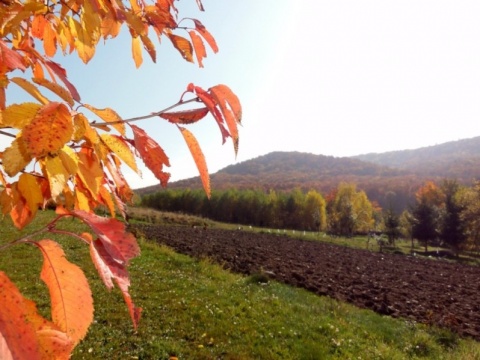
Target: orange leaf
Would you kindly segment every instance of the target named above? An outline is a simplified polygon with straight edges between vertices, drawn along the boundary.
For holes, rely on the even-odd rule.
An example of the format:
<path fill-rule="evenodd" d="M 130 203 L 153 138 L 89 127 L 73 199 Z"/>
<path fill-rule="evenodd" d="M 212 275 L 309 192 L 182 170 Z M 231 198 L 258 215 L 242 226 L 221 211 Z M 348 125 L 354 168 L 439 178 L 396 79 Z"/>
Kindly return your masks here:
<path fill-rule="evenodd" d="M 218 85 L 211 88 L 210 92 L 218 105 L 222 113 L 233 141 L 235 154 L 236 155 L 238 151 L 238 147 L 239 137 L 238 132 L 237 123 L 241 123 L 242 111 L 240 103 L 237 96 L 225 85 Z"/>
<path fill-rule="evenodd" d="M 136 68 L 140 67 L 143 61 L 142 51 L 141 42 L 140 38 L 138 36 L 136 37 L 132 37 L 132 53 Z"/>
<path fill-rule="evenodd" d="M 172 123 L 181 124 L 189 124 L 194 123 L 200 120 L 205 117 L 208 113 L 208 109 L 204 107 L 205 108 L 201 108 L 175 112 L 169 112 L 160 114 L 159 116 L 167 120 Z"/>
<path fill-rule="evenodd" d="M 70 112 L 65 105 L 57 102 L 51 102 L 38 111 L 37 116 L 23 129 L 23 135 L 28 151 L 35 157 L 42 157 L 51 154 L 55 154 L 70 140 L 73 133 L 73 126 Z"/>
<path fill-rule="evenodd" d="M 101 188 L 100 186 L 99 196 L 101 204 L 102 203 L 109 209 L 111 217 L 115 217 L 116 216 L 115 209 L 115 204 L 112 198 L 112 195 L 106 187 L 102 186 Z"/>
<path fill-rule="evenodd" d="M 198 20 L 196 19 L 191 19 L 193 20 L 195 24 L 195 28 L 202 36 L 207 42 L 214 52 L 215 53 L 219 52 L 217 51 L 219 50 L 215 40 L 212 35 L 208 32 L 204 25 Z"/>
<path fill-rule="evenodd" d="M 86 188 L 90 193 L 91 198 L 96 198 L 96 195 L 102 183 L 104 177 L 104 173 L 101 164 L 98 159 L 98 158 L 93 150 L 84 148 L 77 154 L 79 160 L 78 165 L 78 175 Z"/>
<path fill-rule="evenodd" d="M 145 164 L 160 181 L 164 188 L 167 184 L 170 174 L 163 171 L 163 166 L 170 166 L 169 160 L 162 148 L 150 137 L 146 133 L 145 131 L 134 125 L 130 125 L 134 134 L 134 140 L 135 146 Z"/>
<path fill-rule="evenodd" d="M 18 289 L 3 272 L 0 272 L 0 302 L 2 305 L 0 308 L 0 359 L 41 359 L 39 343 L 36 334 L 35 328 L 29 318 L 35 310 L 30 304 L 30 301 L 24 298 Z"/>
<path fill-rule="evenodd" d="M 32 36 L 38 39 L 42 39 L 43 38 L 44 30 L 45 27 L 47 22 L 44 15 L 42 14 L 38 14 L 36 15 L 35 15 L 32 22 L 31 31 Z"/>
<path fill-rule="evenodd" d="M 80 210 L 71 211 L 71 215 L 79 218 L 89 226 L 95 233 L 113 260 L 120 264 L 127 265 L 130 260 L 140 254 L 140 249 L 133 234 L 126 231 L 125 224 L 117 219 L 103 217 Z"/>
<path fill-rule="evenodd" d="M 116 122 L 116 123 L 112 125 L 122 136 L 125 136 L 125 127 L 124 123 L 121 122 L 122 118 L 113 110 L 109 108 L 99 109 L 87 104 L 83 105 L 107 123 Z"/>
<path fill-rule="evenodd" d="M 46 88 L 54 93 L 69 104 L 72 108 L 74 105 L 74 101 L 69 91 L 61 86 L 46 79 L 40 78 L 33 78 L 32 80 L 37 84 Z"/>
<path fill-rule="evenodd" d="M 13 222 L 15 226 L 19 229 L 21 229 L 31 222 L 33 219 L 34 215 L 29 206 L 26 200 L 18 190 L 18 184 L 13 184 L 9 193 L 9 195 L 12 199 L 10 215 Z"/>
<path fill-rule="evenodd" d="M 186 129 L 182 127 L 178 126 L 178 127 L 182 134 L 187 144 L 193 158 L 199 171 L 203 186 L 208 198 L 210 198 L 210 179 L 205 158 L 201 149 L 196 139 L 192 133 Z"/>
<path fill-rule="evenodd" d="M 33 76 L 36 78 L 44 78 L 44 74 L 42 66 L 38 62 L 33 65 Z"/>
<path fill-rule="evenodd" d="M 140 35 L 140 38 L 146 51 L 147 51 L 151 58 L 154 63 L 156 62 L 156 52 L 155 47 L 153 43 L 147 35 Z"/>
<path fill-rule="evenodd" d="M 93 301 L 90 289 L 86 278 L 82 270 L 76 265 L 71 263 L 66 259 L 65 254 L 57 242 L 46 239 L 37 243 L 42 252 L 44 259 L 41 274 L 41 278 L 47 286 L 50 291 L 52 319 L 55 324 L 76 344 L 84 338 L 93 319 Z"/>
<path fill-rule="evenodd" d="M 13 82 L 19 86 L 32 96 L 41 103 L 45 105 L 49 103 L 49 100 L 42 95 L 36 86 L 35 86 L 26 80 L 22 78 L 14 77 L 9 80 Z"/>
<path fill-rule="evenodd" d="M 0 272 L 0 300 L 2 304 L 0 311 L 0 359 L 51 359 L 54 353 L 56 359 L 68 360 L 75 345 L 70 338 L 55 325 L 38 314 L 35 304 L 29 300 L 24 298 L 14 284 L 8 279 L 4 273 Z"/>
<path fill-rule="evenodd" d="M 191 43 L 186 39 L 180 36 L 171 33 L 167 33 L 168 38 L 169 38 L 174 46 L 180 53 L 184 59 L 190 62 L 193 62 L 193 58 L 192 53 L 193 51 Z"/>
<path fill-rule="evenodd" d="M 45 25 L 44 29 L 43 38 L 43 43 L 45 54 L 49 57 L 53 57 L 55 54 L 57 50 L 57 41 L 56 37 L 57 31 L 51 27 L 54 26 L 49 22 L 48 21 Z"/>
<path fill-rule="evenodd" d="M 108 12 L 103 18 L 102 20 L 101 29 L 103 38 L 106 39 L 110 36 L 111 38 L 115 38 L 119 33 L 121 28 L 121 22 L 117 21 L 115 17 L 112 12 Z M 112 2 L 112 4 L 117 5 L 116 2 Z"/>
<path fill-rule="evenodd" d="M 202 60 L 207 56 L 205 48 L 202 39 L 193 31 L 189 31 L 189 35 L 190 35 L 197 60 L 198 63 L 200 68 L 203 68 L 203 65 Z"/>

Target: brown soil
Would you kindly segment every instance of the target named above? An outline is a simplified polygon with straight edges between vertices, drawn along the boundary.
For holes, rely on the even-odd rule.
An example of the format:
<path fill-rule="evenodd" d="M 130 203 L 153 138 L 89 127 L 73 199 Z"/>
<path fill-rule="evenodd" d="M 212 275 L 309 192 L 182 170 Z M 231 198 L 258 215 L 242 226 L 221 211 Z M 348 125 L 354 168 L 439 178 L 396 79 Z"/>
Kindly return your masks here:
<path fill-rule="evenodd" d="M 234 272 L 245 274 L 253 274 L 264 273 L 273 279 L 295 286 L 301 287 L 320 295 L 324 295 L 387 315 L 404 318 L 448 328 L 464 336 L 469 336 L 480 341 L 480 267 L 451 263 L 444 260 L 431 260 L 412 256 L 388 254 L 344 247 L 326 243 L 308 241 L 270 234 L 216 229 L 194 229 L 187 227 L 162 227 L 151 225 L 134 225 L 148 238 L 171 247 L 178 252 L 199 258 L 208 257 Z"/>

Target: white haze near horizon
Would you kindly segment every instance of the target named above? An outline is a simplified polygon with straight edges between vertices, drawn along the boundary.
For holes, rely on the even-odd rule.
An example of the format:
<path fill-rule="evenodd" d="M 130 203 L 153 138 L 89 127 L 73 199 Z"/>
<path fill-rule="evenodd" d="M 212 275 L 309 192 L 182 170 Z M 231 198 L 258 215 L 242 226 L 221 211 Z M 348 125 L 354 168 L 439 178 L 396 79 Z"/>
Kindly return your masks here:
<path fill-rule="evenodd" d="M 236 159 L 231 142 L 221 145 L 221 136 L 213 120 L 192 127 L 203 149 L 211 173 L 229 165 L 276 151 L 297 151 L 341 157 L 370 153 L 419 148 L 480 135 L 480 20 L 480 2 L 467 0 L 361 0 L 297 0 L 231 0 L 225 1 L 203 0 L 205 13 L 198 12 L 195 0 L 182 0 L 176 3 L 182 16 L 200 19 L 215 37 L 220 49 L 218 54 L 209 53 L 202 69 L 183 61 L 165 38 L 159 46 L 157 64 L 153 64 L 145 53 L 143 66 L 136 71 L 131 58 L 129 38 L 126 34 L 98 48 L 96 57 L 86 66 L 73 56 L 64 63 L 71 81 L 77 86 L 83 101 L 98 107 L 112 107 L 124 118 L 155 112 L 176 102 L 188 83 L 192 82 L 205 88 L 221 83 L 226 84 L 239 96 L 243 106 L 243 125 L 240 129 L 240 149 Z M 170 158 L 172 181 L 199 175 L 179 131 L 156 118 L 139 124 L 162 145 Z M 157 180 L 143 167 L 143 179 L 125 168 L 125 174 L 133 189 L 156 184 Z M 12 89 L 8 99 L 9 103 L 25 101 L 22 92 Z M 0 138 L 0 147 L 4 147 L 8 139 Z"/>

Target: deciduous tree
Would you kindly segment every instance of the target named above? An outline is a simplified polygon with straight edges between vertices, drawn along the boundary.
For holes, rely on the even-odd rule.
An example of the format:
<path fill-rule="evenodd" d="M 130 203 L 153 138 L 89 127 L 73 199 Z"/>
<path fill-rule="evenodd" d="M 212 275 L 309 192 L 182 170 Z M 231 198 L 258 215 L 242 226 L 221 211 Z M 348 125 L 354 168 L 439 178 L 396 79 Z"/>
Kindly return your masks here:
<path fill-rule="evenodd" d="M 130 280 L 127 269 L 130 260 L 141 253 L 133 235 L 125 231 L 125 224 L 115 218 L 117 212 L 125 216 L 126 204 L 132 199 L 133 193 L 122 174 L 122 163 L 137 171 L 136 155 L 152 171 L 162 186 L 166 186 L 170 176 L 166 169 L 171 162 L 160 145 L 134 122 L 150 118 L 170 122 L 182 135 L 197 165 L 206 193 L 211 194 L 207 166 L 198 142 L 187 126 L 211 115 L 220 129 L 222 142 L 231 137 L 235 153 L 238 148 L 238 125 L 241 120 L 241 108 L 238 98 L 226 85 L 217 85 L 205 90 L 197 85 L 189 84 L 177 103 L 151 114 L 125 119 L 113 109 L 83 103 L 80 95 L 67 76 L 67 72 L 57 60 L 59 54 L 67 55 L 76 53 L 85 64 L 94 57 L 97 43 L 115 38 L 125 26 L 131 35 L 132 56 L 136 67 L 140 67 L 145 52 L 155 63 L 156 57 L 155 38 L 170 41 L 183 59 L 203 66 L 207 46 L 214 52 L 219 51 L 215 40 L 199 20 L 188 18 L 181 20 L 172 0 L 134 0 L 130 1 L 82 0 L 54 1 L 32 0 L 1 0 L 0 8 L 0 135 L 12 141 L 1 154 L 0 183 L 3 188 L 0 194 L 0 204 L 3 214 L 9 214 L 15 226 L 21 229 L 31 222 L 38 210 L 50 202 L 56 205 L 57 217 L 43 228 L 36 231 L 36 235 L 60 232 L 61 220 L 70 216 L 79 220 L 90 228 L 90 233 L 72 235 L 89 247 L 92 260 L 102 280 L 109 289 L 116 285 L 121 289 L 135 328 L 139 321 L 141 309 L 135 305 L 129 293 Z M 40 276 L 49 289 L 51 301 L 51 319 L 43 318 L 37 311 L 34 304 L 23 296 L 5 273 L 0 272 L 0 359 L 19 359 L 68 358 L 73 349 L 85 335 L 93 319 L 93 302 L 86 278 L 81 269 L 67 260 L 59 244 L 47 238 L 38 241 L 28 234 L 0 247 L 4 252 L 12 245 L 31 244 L 41 252 L 44 262 Z M 8 94 L 12 86 L 20 87 L 34 99 L 30 102 L 11 103 Z M 98 205 L 109 209 L 111 218 L 99 217 L 93 211 Z M 174 109 L 187 104 L 196 104 L 194 108 Z M 196 0 L 199 7 L 203 11 L 201 0 Z"/>
<path fill-rule="evenodd" d="M 443 194 L 437 185 L 433 181 L 428 181 L 416 192 L 416 204 L 412 211 L 413 219 L 412 233 L 413 237 L 417 239 L 424 244 L 426 253 L 428 250 L 428 244 L 439 237 L 439 225 L 440 208 L 444 203 Z"/>

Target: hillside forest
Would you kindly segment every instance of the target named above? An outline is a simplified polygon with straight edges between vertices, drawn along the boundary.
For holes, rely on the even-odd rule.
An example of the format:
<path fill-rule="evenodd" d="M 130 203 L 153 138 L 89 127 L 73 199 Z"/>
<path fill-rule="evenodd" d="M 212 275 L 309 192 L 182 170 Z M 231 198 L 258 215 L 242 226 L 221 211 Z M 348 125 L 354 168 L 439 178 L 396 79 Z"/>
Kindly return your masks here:
<path fill-rule="evenodd" d="M 428 180 L 415 191 L 415 200 L 407 209 L 400 213 L 396 212 L 393 205 L 382 208 L 376 202 L 369 199 L 365 191 L 358 189 L 355 183 L 342 182 L 331 192 L 323 194 L 313 189 L 305 192 L 298 188 L 287 192 L 271 190 L 242 190 L 234 189 L 213 191 L 209 200 L 201 189 L 168 189 L 142 196 L 142 205 L 160 210 L 193 214 L 219 221 L 275 229 L 287 229 L 324 232 L 334 235 L 350 237 L 359 234 L 383 233 L 391 244 L 399 237 L 418 240 L 427 249 L 428 245 L 442 245 L 450 247 L 455 253 L 467 249 L 479 249 L 480 239 L 480 182 L 474 182 L 471 186 L 461 185 L 455 180 L 445 179 L 438 183 Z"/>

